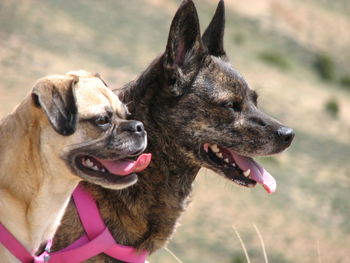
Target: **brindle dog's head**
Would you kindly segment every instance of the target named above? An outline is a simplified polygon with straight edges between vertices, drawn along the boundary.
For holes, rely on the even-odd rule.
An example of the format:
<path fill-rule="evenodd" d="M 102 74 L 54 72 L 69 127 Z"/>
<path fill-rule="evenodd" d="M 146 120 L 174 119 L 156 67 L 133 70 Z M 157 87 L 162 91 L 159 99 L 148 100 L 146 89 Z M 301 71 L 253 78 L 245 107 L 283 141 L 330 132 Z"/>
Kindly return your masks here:
<path fill-rule="evenodd" d="M 288 148 L 294 137 L 293 129 L 286 127 L 257 108 L 257 94 L 231 65 L 225 52 L 223 43 L 225 19 L 224 14 L 224 2 L 220 1 L 215 14 L 209 26 L 201 38 L 197 13 L 193 1 L 185 0 L 178 10 L 172 22 L 165 54 L 160 58 L 162 79 L 160 87 L 152 99 L 152 119 L 156 121 L 159 128 L 169 135 L 177 136 L 176 143 L 188 160 L 197 165 L 207 167 L 223 175 L 238 184 L 249 187 L 254 186 L 257 182 L 262 184 L 268 192 L 274 192 L 276 185 L 274 179 L 259 165 L 250 157 L 276 154 Z M 155 74 L 150 70 L 144 74 Z"/>
<path fill-rule="evenodd" d="M 68 170 L 67 176 L 77 177 L 108 188 L 119 189 L 129 186 L 137 181 L 137 176 L 134 172 L 146 167 L 148 158 L 142 157 L 135 160 L 144 150 L 147 144 L 145 131 L 142 123 L 134 120 L 125 120 L 128 113 L 126 108 L 102 80 L 98 74 L 93 75 L 84 71 L 79 71 L 60 75 L 48 76 L 38 81 L 34 87 L 31 94 L 34 115 L 40 129 L 40 147 L 45 159 L 45 166 L 57 171 Z"/>

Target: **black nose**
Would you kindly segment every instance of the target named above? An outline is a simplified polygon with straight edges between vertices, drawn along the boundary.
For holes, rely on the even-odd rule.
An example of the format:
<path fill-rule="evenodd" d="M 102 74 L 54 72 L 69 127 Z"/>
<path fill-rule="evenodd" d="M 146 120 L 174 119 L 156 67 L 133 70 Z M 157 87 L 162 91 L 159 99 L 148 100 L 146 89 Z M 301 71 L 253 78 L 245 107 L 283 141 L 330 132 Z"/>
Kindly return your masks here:
<path fill-rule="evenodd" d="M 277 134 L 281 140 L 284 144 L 291 144 L 292 141 L 295 135 L 295 134 L 292 128 L 282 126 L 277 130 Z"/>
<path fill-rule="evenodd" d="M 123 131 L 128 131 L 128 132 L 140 134 L 144 132 L 144 126 L 142 122 L 133 120 L 131 121 L 127 121 L 126 123 L 122 123 L 124 124 L 122 128 Z"/>

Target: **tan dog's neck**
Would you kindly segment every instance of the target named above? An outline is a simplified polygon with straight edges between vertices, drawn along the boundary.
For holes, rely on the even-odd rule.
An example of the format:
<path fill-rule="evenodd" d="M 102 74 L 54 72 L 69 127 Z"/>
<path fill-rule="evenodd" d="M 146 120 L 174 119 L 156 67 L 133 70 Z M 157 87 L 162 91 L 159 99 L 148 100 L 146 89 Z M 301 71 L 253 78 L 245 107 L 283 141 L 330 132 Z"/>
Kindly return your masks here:
<path fill-rule="evenodd" d="M 28 96 L 12 113 L 0 122 L 0 137 L 7 140 L 0 140 L 0 222 L 4 224 L 7 229 L 17 237 L 20 242 L 31 252 L 36 251 L 41 244 L 43 240 L 47 240 L 52 237 L 59 224 L 60 219 L 69 200 L 70 195 L 80 180 L 72 176 L 66 176 L 70 173 L 63 163 L 60 167 L 53 167 L 47 159 L 41 155 L 40 130 L 40 124 L 38 119 L 33 116 L 40 111 L 30 106 L 31 100 Z M 13 184 L 14 179 L 20 183 L 20 189 L 18 184 Z M 40 119 L 40 121 L 46 121 L 46 119 Z"/>

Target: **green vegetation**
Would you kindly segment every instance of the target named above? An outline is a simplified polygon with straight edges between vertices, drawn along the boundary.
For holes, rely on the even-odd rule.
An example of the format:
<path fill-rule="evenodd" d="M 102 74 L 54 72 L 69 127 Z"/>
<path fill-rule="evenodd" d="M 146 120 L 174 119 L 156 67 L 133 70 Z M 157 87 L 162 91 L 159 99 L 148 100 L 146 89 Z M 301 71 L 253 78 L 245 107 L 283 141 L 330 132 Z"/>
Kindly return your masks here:
<path fill-rule="evenodd" d="M 235 33 L 233 37 L 234 44 L 235 42 L 237 45 L 241 45 L 244 44 L 245 40 L 244 34 L 240 33 Z"/>
<path fill-rule="evenodd" d="M 341 77 L 340 81 L 339 82 L 342 88 L 348 91 L 350 91 L 350 76 L 348 75 Z"/>
<path fill-rule="evenodd" d="M 315 58 L 313 66 L 314 66 L 314 69 L 319 76 L 324 80 L 331 81 L 335 79 L 335 68 L 334 63 L 332 59 L 329 55 L 323 53 L 315 55 Z"/>
<path fill-rule="evenodd" d="M 246 261 L 246 259 L 244 255 L 239 255 L 241 256 L 235 256 L 232 262 L 233 263 L 245 263 Z"/>
<path fill-rule="evenodd" d="M 281 70 L 285 70 L 284 71 L 290 68 L 290 66 L 287 60 L 283 54 L 279 52 L 271 50 L 266 51 L 260 52 L 259 56 L 258 56 L 260 60 Z"/>
<path fill-rule="evenodd" d="M 333 117 L 337 117 L 339 112 L 339 104 L 337 99 L 336 98 L 332 98 L 328 100 L 325 105 L 325 110 Z"/>

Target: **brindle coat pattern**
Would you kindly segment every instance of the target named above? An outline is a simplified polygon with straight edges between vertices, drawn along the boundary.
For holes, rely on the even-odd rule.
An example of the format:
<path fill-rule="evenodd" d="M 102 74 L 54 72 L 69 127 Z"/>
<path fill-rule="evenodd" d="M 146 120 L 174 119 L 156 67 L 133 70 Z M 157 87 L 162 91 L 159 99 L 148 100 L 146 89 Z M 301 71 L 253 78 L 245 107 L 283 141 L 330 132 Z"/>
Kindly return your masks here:
<path fill-rule="evenodd" d="M 213 19 L 201 39 L 197 12 L 192 1 L 184 0 L 173 20 L 165 53 L 154 61 L 139 77 L 118 91 L 120 99 L 129 106 L 130 117 L 142 121 L 149 135 L 149 143 L 147 151 L 152 153 L 153 157 L 149 168 L 140 173 L 138 182 L 129 188 L 119 191 L 112 191 L 88 184 L 84 184 L 93 195 L 98 203 L 105 222 L 119 243 L 133 246 L 139 249 L 146 249 L 151 253 L 165 245 L 173 233 L 179 218 L 187 205 L 193 182 L 201 166 L 205 166 L 223 175 L 223 171 L 207 162 L 201 154 L 202 145 L 207 142 L 219 144 L 232 149 L 242 155 L 251 156 L 271 154 L 279 152 L 289 146 L 291 139 L 282 138 L 277 131 L 282 127 L 280 123 L 258 110 L 256 106 L 257 96 L 244 79 L 230 64 L 223 48 L 224 16 L 224 4 L 221 0 Z M 63 248 L 81 236 L 83 232 L 73 204 L 71 202 L 55 239 L 55 249 Z M 99 255 L 88 262 L 119 262 L 104 255 Z"/>

